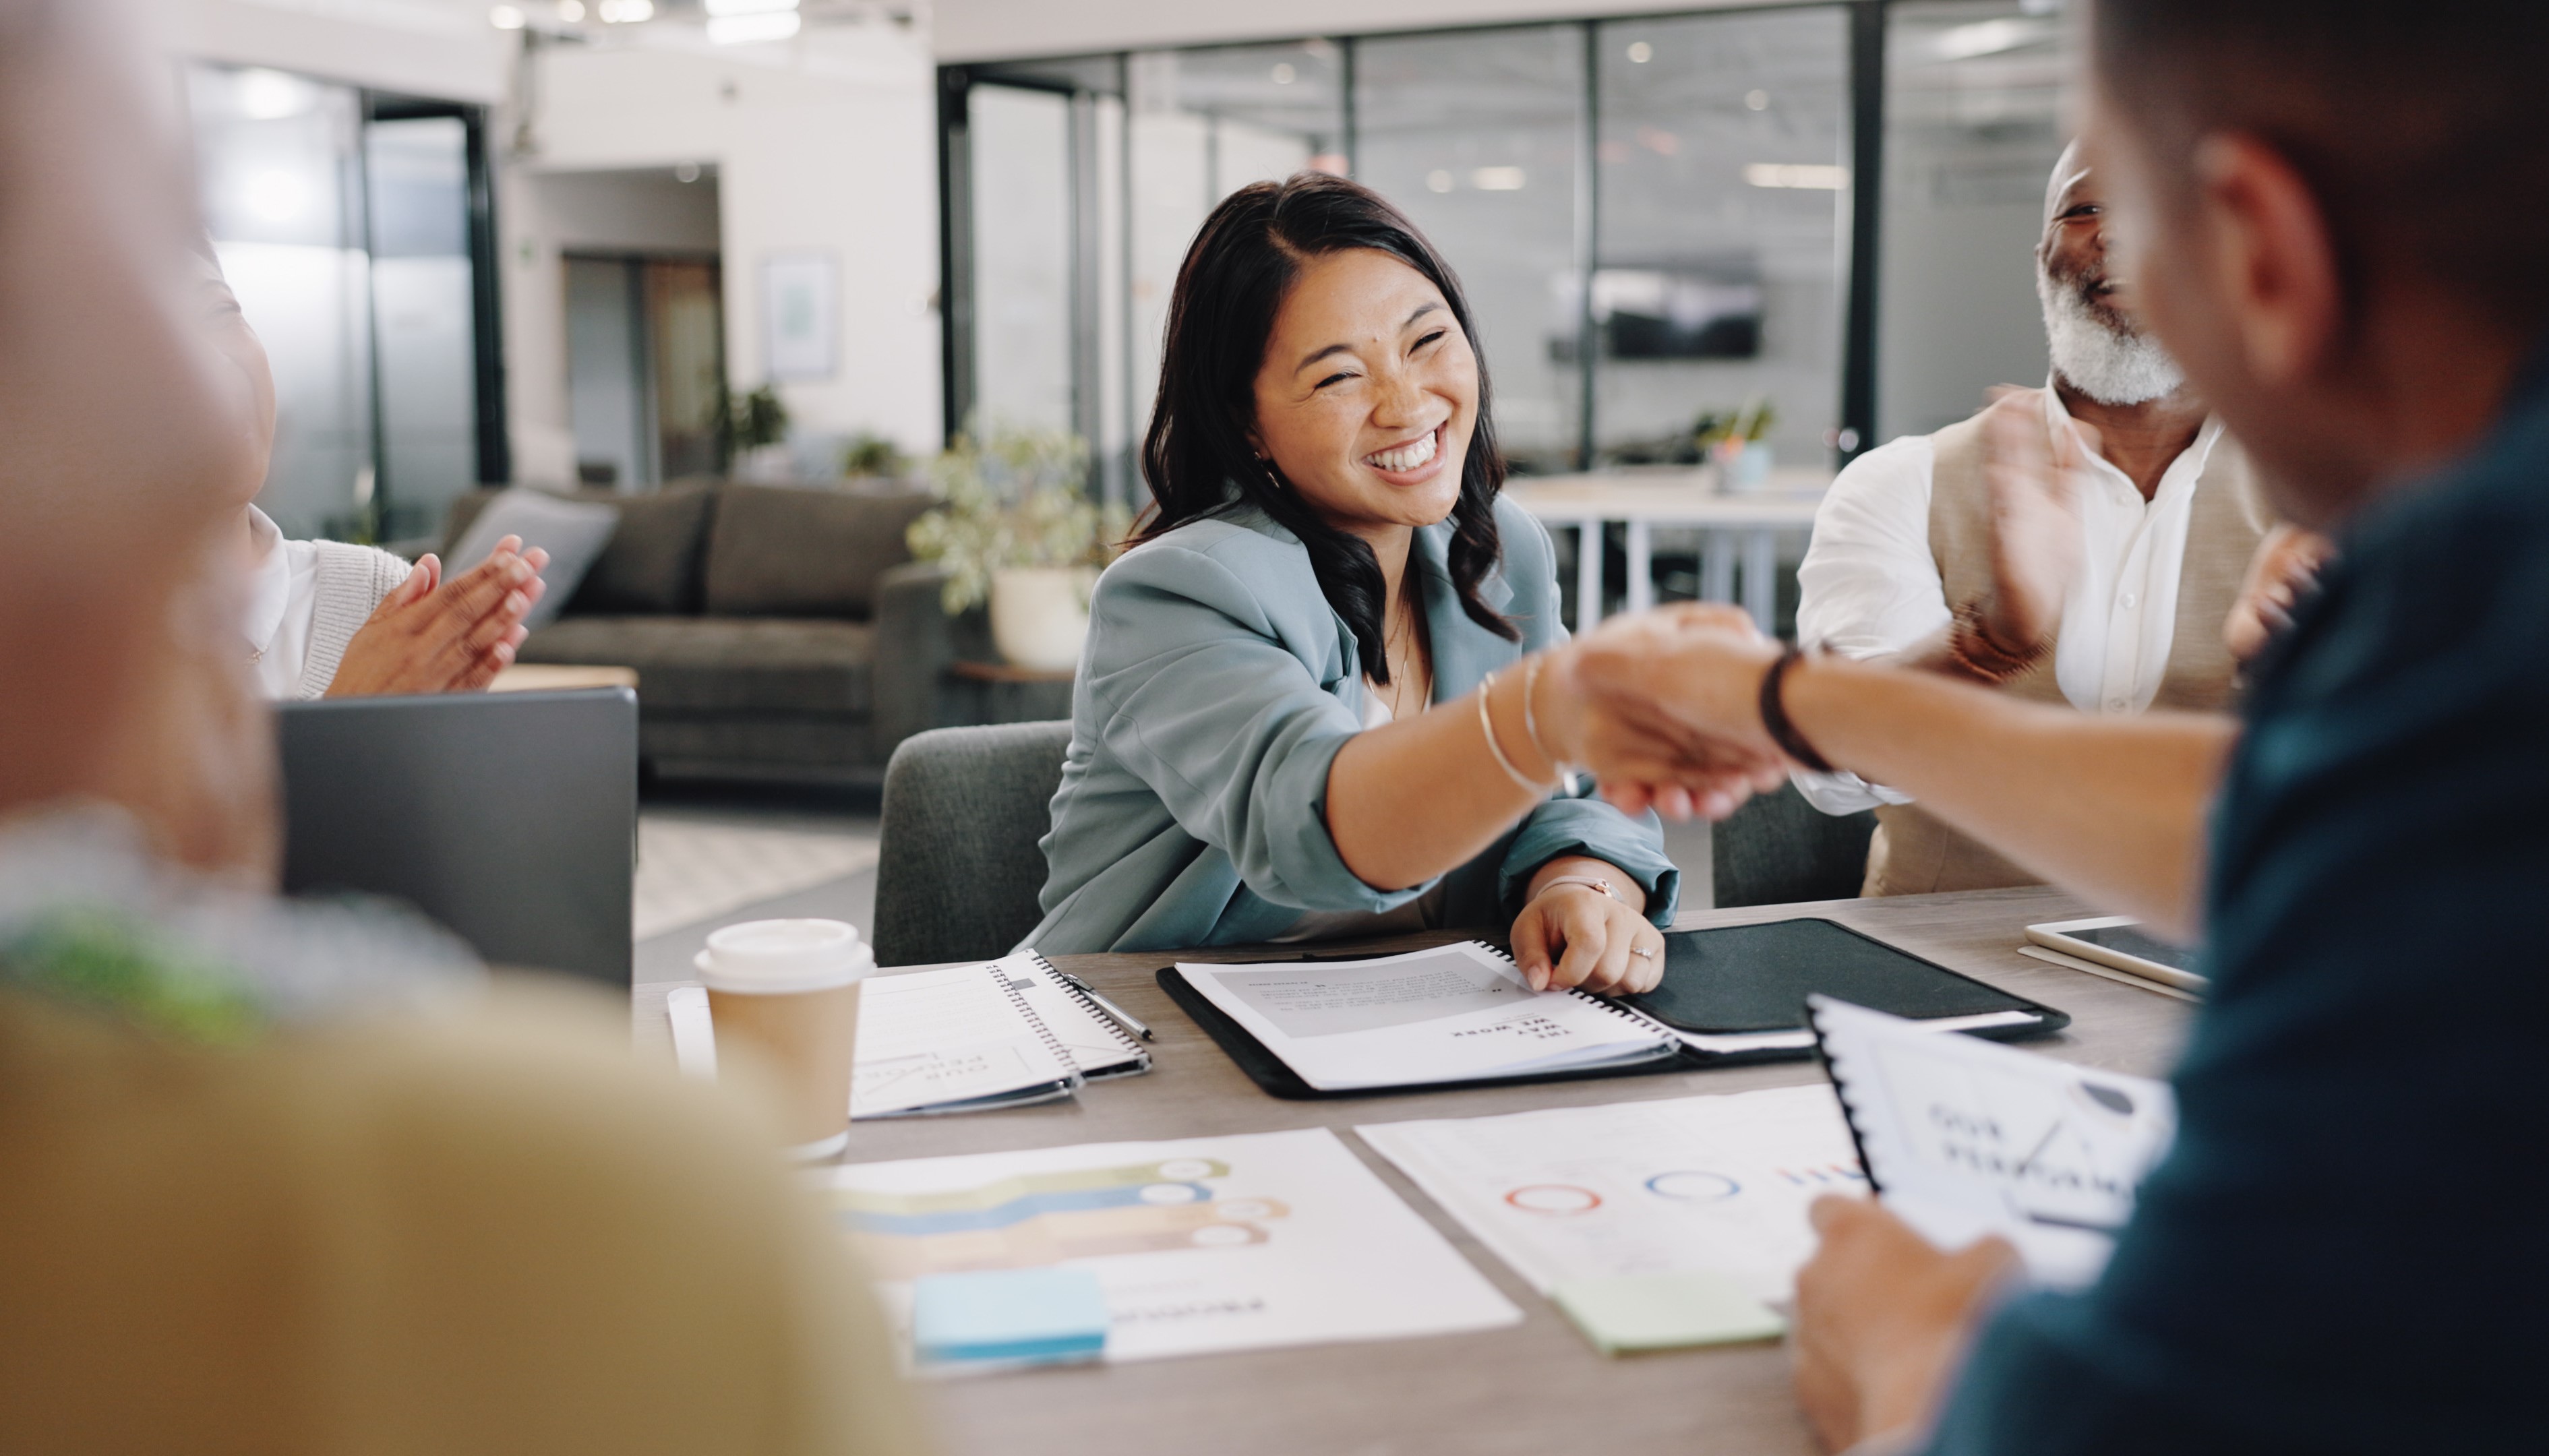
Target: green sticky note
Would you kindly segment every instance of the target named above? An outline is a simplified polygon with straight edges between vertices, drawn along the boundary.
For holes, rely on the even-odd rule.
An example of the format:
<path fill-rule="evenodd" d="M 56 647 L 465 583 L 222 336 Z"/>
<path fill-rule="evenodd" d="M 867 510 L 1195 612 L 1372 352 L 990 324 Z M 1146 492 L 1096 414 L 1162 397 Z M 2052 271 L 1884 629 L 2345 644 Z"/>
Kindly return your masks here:
<path fill-rule="evenodd" d="M 1659 1349 L 1775 1338 L 1785 1333 L 1785 1320 L 1726 1276 L 1696 1272 L 1579 1279 L 1559 1285 L 1552 1292 L 1555 1301 L 1605 1355 Z"/>

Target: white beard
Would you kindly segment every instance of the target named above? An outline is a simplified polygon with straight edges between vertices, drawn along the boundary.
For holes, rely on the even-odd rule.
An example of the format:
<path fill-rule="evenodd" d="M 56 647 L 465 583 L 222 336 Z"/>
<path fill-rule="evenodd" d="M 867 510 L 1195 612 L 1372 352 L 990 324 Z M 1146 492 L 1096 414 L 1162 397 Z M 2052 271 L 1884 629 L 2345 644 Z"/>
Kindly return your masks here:
<path fill-rule="evenodd" d="M 2094 314 L 2076 289 L 2058 282 L 2039 266 L 2037 281 L 2052 367 L 2060 376 L 2087 397 L 2109 406 L 2132 406 L 2168 396 L 2185 382 L 2181 369 L 2154 338 L 2120 332 Z"/>

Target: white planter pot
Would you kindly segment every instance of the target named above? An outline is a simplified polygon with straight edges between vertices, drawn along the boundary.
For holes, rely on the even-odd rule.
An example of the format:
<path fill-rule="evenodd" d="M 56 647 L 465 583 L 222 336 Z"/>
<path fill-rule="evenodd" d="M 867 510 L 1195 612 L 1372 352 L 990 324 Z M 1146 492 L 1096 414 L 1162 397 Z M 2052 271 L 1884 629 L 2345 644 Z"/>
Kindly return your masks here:
<path fill-rule="evenodd" d="M 990 602 L 991 625 L 995 645 L 1011 666 L 1041 671 L 1060 672 L 1076 669 L 1088 627 L 1088 597 L 1094 574 L 1086 568 L 1012 568 L 992 573 Z"/>

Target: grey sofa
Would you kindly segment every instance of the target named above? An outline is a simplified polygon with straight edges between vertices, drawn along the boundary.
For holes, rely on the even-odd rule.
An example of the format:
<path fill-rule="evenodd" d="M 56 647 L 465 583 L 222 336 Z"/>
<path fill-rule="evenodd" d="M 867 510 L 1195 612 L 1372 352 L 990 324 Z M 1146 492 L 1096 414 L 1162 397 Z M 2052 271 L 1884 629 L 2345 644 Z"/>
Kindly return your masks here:
<path fill-rule="evenodd" d="M 557 620 L 534 632 L 519 650 L 522 663 L 627 666 L 639 673 L 640 758 L 658 775 L 875 782 L 904 737 L 969 716 L 963 685 L 949 682 L 947 668 L 960 658 L 991 659 L 988 626 L 979 612 L 951 619 L 940 606 L 941 572 L 909 560 L 904 531 L 932 501 L 926 495 L 708 482 L 680 484 L 639 496 L 593 490 L 561 494 L 617 507 L 619 527 Z M 456 542 L 496 493 L 482 490 L 456 500 L 446 524 L 444 543 Z"/>

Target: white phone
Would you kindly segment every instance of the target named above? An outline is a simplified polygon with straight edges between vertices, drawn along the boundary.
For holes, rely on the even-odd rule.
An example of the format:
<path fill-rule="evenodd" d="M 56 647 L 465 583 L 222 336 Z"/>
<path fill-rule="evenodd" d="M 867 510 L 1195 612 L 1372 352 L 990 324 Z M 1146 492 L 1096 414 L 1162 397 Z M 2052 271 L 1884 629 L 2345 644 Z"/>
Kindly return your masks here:
<path fill-rule="evenodd" d="M 2128 917 L 2105 917 L 2027 926 L 2027 939 L 2039 946 L 2186 991 L 2201 993 L 2209 988 L 2208 978 L 2195 970 L 2196 952 L 2158 939 L 2140 930 L 2136 921 Z"/>

